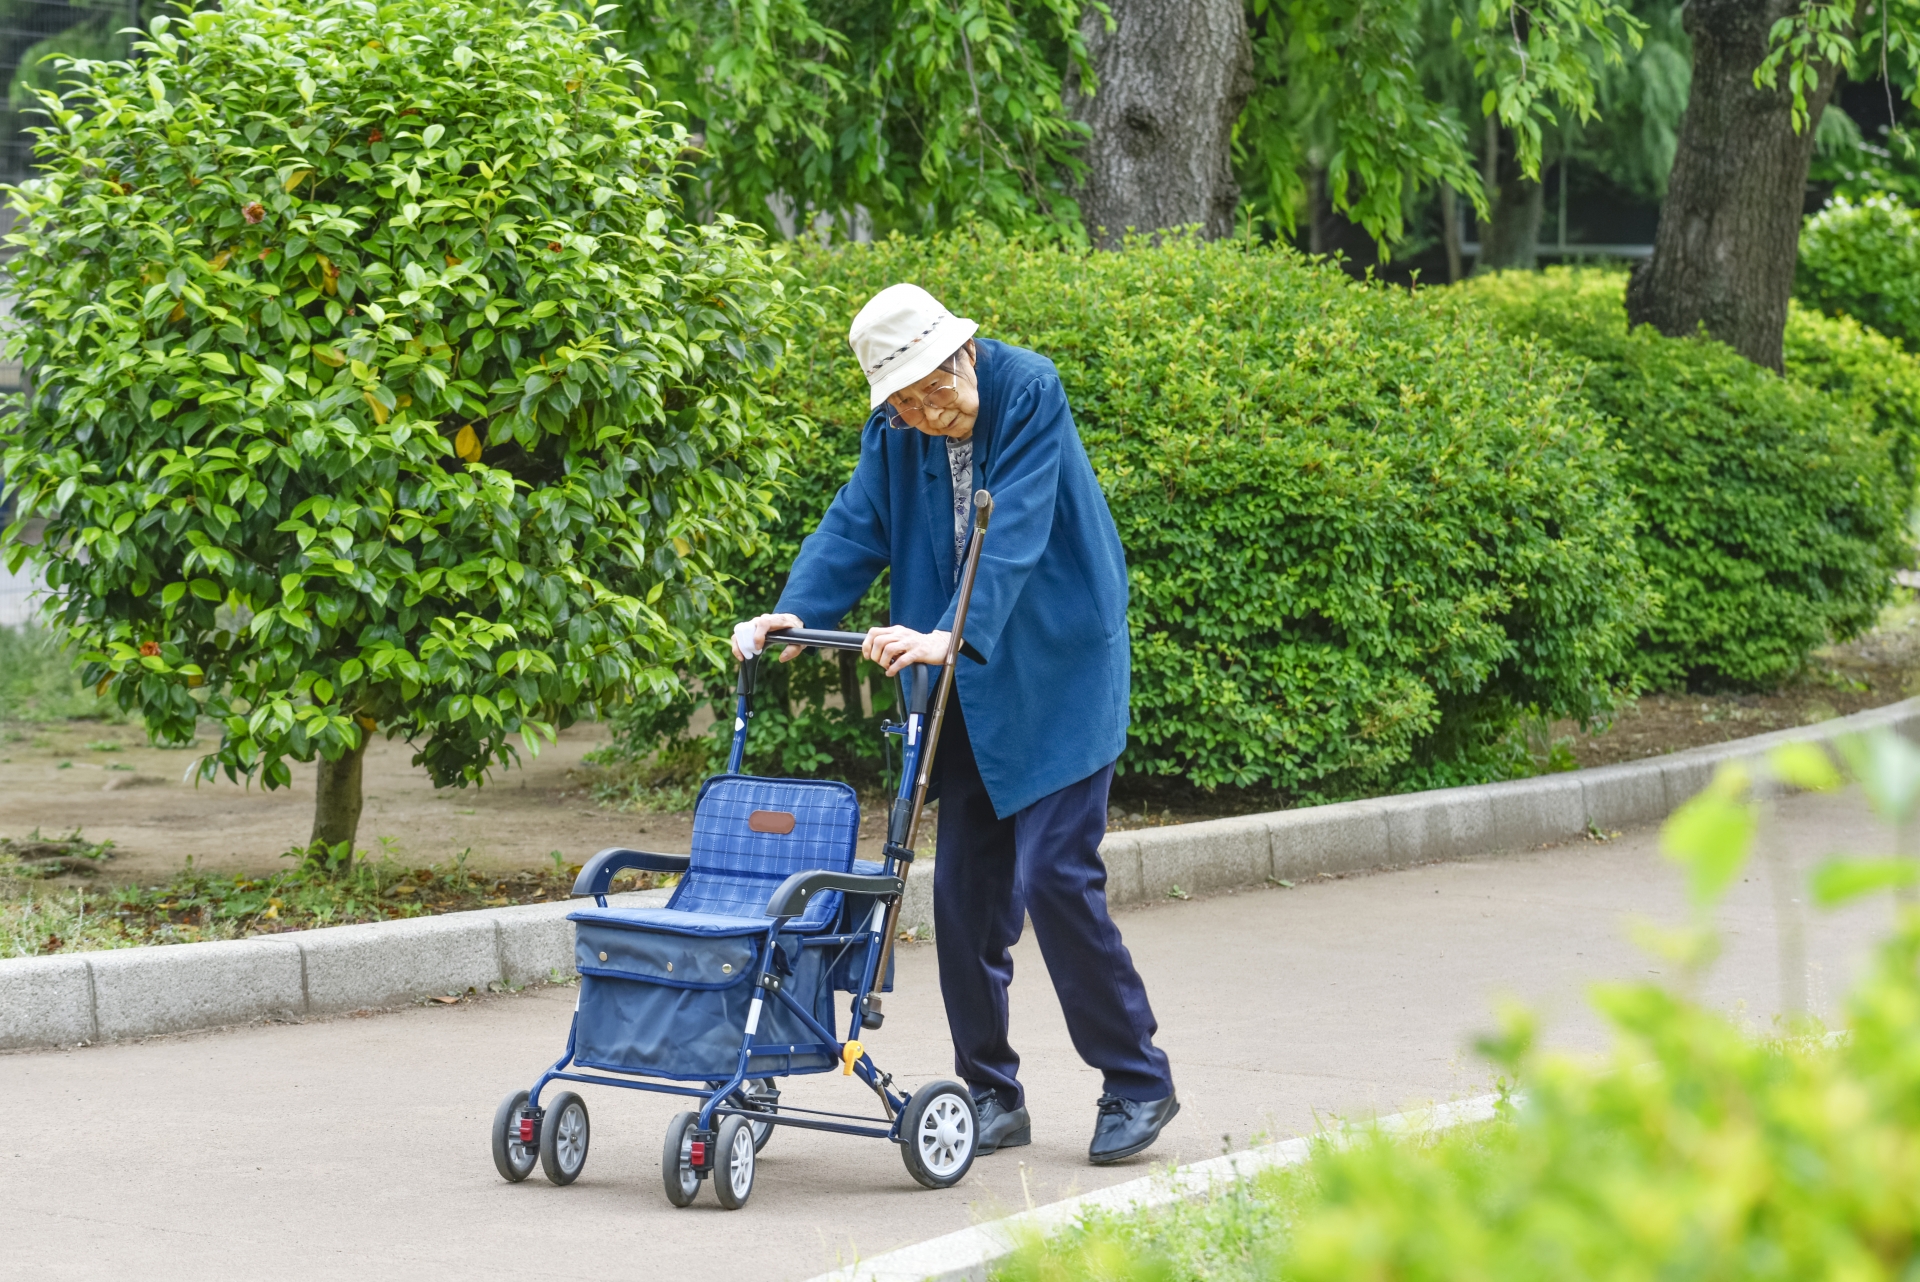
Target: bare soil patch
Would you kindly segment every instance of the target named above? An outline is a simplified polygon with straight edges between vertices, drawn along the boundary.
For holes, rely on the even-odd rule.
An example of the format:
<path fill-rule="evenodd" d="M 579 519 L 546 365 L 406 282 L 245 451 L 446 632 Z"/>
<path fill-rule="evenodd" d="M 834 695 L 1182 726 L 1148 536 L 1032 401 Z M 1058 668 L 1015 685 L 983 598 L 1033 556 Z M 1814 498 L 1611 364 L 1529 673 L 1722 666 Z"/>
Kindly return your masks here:
<path fill-rule="evenodd" d="M 1897 702 L 1920 693 L 1920 605 L 1910 599 L 1890 609 L 1873 631 L 1849 643 L 1819 651 L 1815 666 L 1804 679 L 1772 693 L 1677 693 L 1644 695 L 1609 726 L 1583 733 L 1570 722 L 1555 726 L 1555 735 L 1568 737 L 1574 758 L 1580 767 L 1608 765 L 1820 722 Z"/>

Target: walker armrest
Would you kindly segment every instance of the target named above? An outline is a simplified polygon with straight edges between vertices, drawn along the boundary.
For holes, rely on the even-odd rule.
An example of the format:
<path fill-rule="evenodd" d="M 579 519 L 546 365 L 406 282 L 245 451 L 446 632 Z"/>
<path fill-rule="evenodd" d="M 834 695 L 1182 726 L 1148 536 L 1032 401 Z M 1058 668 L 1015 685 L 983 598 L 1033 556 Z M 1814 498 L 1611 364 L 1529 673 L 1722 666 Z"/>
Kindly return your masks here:
<path fill-rule="evenodd" d="M 636 869 L 663 872 L 683 873 L 687 871 L 690 857 L 686 855 L 660 854 L 615 847 L 603 850 L 595 855 L 583 865 L 571 892 L 573 896 L 605 895 L 613 877 L 619 871 Z"/>
<path fill-rule="evenodd" d="M 804 914 L 811 899 L 820 892 L 834 890 L 879 896 L 897 896 L 903 892 L 904 882 L 897 876 L 844 873 L 821 870 L 793 873 L 772 893 L 765 913 L 767 917 L 785 919 Z"/>

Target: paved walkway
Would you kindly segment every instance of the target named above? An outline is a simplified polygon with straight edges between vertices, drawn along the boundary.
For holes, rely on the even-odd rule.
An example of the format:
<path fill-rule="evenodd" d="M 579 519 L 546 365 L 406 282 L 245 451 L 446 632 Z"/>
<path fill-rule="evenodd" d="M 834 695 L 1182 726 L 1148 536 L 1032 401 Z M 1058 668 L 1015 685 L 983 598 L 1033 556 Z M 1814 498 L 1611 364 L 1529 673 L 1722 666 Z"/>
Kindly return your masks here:
<path fill-rule="evenodd" d="M 1001 1213 L 1144 1174 L 1148 1159 L 1099 1170 L 1083 1163 L 1100 1081 L 1074 1058 L 1032 942 L 1021 946 L 1013 1012 L 1035 1119 L 1035 1145 L 984 1159 L 956 1190 L 920 1191 L 885 1143 L 783 1130 L 768 1145 L 751 1205 L 737 1214 L 720 1211 L 709 1190 L 687 1211 L 666 1204 L 657 1175 L 661 1132 L 675 1105 L 661 1097 L 588 1088 L 594 1136 L 585 1175 L 571 1188 L 500 1182 L 487 1157 L 486 1128 L 496 1102 L 563 1046 L 573 990 L 561 987 L 459 1005 L 52 1053 L 0 1055 L 0 1092 L 10 1103 L 0 1151 L 0 1219 L 8 1278 L 647 1278 L 794 1279 Z M 1382 1112 L 1483 1091 L 1489 1075 L 1466 1048 L 1501 994 L 1541 1004 L 1558 1045 L 1597 1048 L 1602 1035 L 1580 999 L 1587 981 L 1659 971 L 1625 941 L 1623 925 L 1634 914 L 1676 921 L 1684 912 L 1676 877 L 1658 858 L 1651 832 L 1591 844 L 1127 911 L 1120 923 L 1150 986 L 1186 1107 L 1150 1157 L 1186 1161 L 1314 1127 L 1316 1117 Z M 1768 884 L 1757 871 L 1736 888 L 1724 915 L 1728 947 L 1706 990 L 1711 1001 L 1763 1020 L 1777 1007 L 1776 949 Z M 881 1064 L 911 1083 L 950 1073 L 931 948 L 906 949 L 887 1027 L 868 1040 Z M 1816 920 L 1808 936 L 1815 1005 L 1829 1012 L 1888 912 L 1877 904 Z M 1803 855 L 1885 848 L 1852 800 L 1808 797 L 1787 802 L 1771 831 Z M 838 1076 L 799 1080 L 794 1101 L 854 1109 L 871 1097 Z"/>

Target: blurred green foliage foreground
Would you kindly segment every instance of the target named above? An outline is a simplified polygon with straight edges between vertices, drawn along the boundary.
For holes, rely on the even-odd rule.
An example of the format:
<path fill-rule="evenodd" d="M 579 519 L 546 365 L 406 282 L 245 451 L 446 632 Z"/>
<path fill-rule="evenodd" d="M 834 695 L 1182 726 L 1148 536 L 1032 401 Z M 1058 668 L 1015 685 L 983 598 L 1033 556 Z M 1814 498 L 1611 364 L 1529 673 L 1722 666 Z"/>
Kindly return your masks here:
<path fill-rule="evenodd" d="M 1845 1028 L 1831 1034 L 1806 1018 L 1789 1019 L 1773 1036 L 1755 1036 L 1692 998 L 1715 953 L 1714 905 L 1748 868 L 1763 810 L 1757 797 L 1780 784 L 1831 791 L 1843 781 L 1822 750 L 1802 744 L 1774 754 L 1763 777 L 1730 768 L 1666 824 L 1662 846 L 1685 871 L 1696 916 L 1683 928 L 1645 930 L 1643 942 L 1680 972 L 1674 989 L 1650 982 L 1599 985 L 1592 1000 L 1613 1030 L 1614 1047 L 1602 1066 L 1540 1052 L 1529 1015 L 1511 1010 L 1480 1048 L 1502 1071 L 1502 1105 L 1493 1123 L 1422 1135 L 1367 1133 L 1321 1144 L 1309 1162 L 1153 1215 L 1092 1220 L 1050 1243 L 1035 1243 L 998 1273 L 1003 1282 L 1079 1279 L 1284 1279 L 1313 1282 L 1563 1279 L 1909 1279 L 1920 1275 L 1920 913 L 1911 901 L 1917 863 L 1909 859 L 1830 859 L 1812 874 L 1811 899 L 1822 906 L 1889 890 L 1899 899 L 1898 923 L 1845 1003 Z M 1848 768 L 1883 819 L 1901 829 L 1920 801 L 1920 749 L 1893 735 L 1845 745 Z M 1804 976 L 1783 924 L 1783 972 Z M 1792 876 L 1769 858 L 1765 875 Z"/>

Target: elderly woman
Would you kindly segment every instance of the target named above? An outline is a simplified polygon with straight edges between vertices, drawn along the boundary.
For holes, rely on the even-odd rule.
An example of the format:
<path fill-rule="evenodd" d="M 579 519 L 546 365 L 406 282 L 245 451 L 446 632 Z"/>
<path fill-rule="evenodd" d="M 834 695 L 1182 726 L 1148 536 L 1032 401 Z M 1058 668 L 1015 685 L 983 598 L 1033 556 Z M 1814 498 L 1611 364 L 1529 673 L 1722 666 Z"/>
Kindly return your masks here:
<path fill-rule="evenodd" d="M 1030 1143 L 1031 1128 L 1007 1027 L 1013 946 L 1029 913 L 1077 1053 L 1105 1076 L 1088 1156 L 1096 1164 L 1122 1160 L 1151 1146 L 1179 1106 L 1143 984 L 1108 912 L 1101 855 L 1110 784 L 1128 723 L 1130 669 L 1126 571 L 1117 531 L 1075 428 L 1060 379 L 1051 362 L 1034 352 L 975 336 L 975 322 L 952 315 L 922 288 L 899 283 L 875 295 L 854 319 L 848 339 L 870 383 L 871 407 L 858 466 L 798 555 L 776 611 L 738 629 L 736 648 L 757 654 L 772 629 L 835 626 L 883 569 L 890 569 L 890 626 L 870 630 L 864 654 L 894 674 L 910 664 L 944 662 L 975 487 L 991 491 L 995 506 L 975 585 L 955 688 L 933 771 L 941 806 L 934 874 L 937 956 L 957 1067 L 979 1106 L 978 1152 Z"/>

